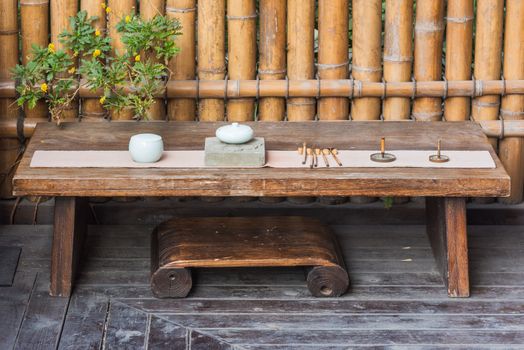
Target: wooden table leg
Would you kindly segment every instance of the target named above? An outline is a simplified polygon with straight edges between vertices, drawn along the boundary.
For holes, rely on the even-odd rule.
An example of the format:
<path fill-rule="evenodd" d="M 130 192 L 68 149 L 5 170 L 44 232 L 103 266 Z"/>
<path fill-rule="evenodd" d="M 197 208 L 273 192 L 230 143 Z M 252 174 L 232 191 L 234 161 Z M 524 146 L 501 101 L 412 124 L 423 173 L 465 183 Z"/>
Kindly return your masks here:
<path fill-rule="evenodd" d="M 426 198 L 427 225 L 427 231 L 436 261 L 448 290 L 448 296 L 453 297 L 469 297 L 470 293 L 469 284 L 468 261 L 467 233 L 466 210 L 466 202 L 465 198 Z"/>
<path fill-rule="evenodd" d="M 75 276 L 75 272 L 79 261 L 84 236 L 87 226 L 87 199 L 74 197 L 56 197 L 55 201 L 54 226 L 52 249 L 51 276 L 50 294 L 53 296 L 61 296 L 66 297 L 70 296 Z"/>

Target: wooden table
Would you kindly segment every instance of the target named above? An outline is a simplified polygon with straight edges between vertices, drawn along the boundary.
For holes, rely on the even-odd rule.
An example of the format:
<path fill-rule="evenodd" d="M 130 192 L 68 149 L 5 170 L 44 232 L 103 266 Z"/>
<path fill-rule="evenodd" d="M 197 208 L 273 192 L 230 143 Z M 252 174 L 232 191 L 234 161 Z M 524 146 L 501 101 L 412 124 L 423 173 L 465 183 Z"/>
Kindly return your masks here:
<path fill-rule="evenodd" d="M 101 196 L 311 196 L 427 196 L 428 232 L 435 256 L 448 289 L 448 295 L 454 297 L 469 297 L 468 255 L 466 225 L 466 197 L 496 197 L 509 195 L 510 179 L 479 126 L 470 122 L 426 122 L 422 123 L 402 122 L 343 122 L 253 123 L 256 134 L 266 138 L 266 148 L 270 150 L 295 150 L 303 141 L 325 147 L 329 146 L 341 149 L 376 149 L 379 137 L 388 137 L 388 149 L 433 150 L 439 137 L 444 139 L 445 148 L 459 150 L 489 150 L 496 162 L 496 169 L 363 168 L 293 169 L 216 169 L 212 168 L 194 169 L 113 169 L 30 168 L 30 160 L 35 150 L 126 150 L 130 135 L 141 132 L 152 132 L 163 136 L 167 150 L 184 149 L 202 149 L 205 137 L 212 136 L 219 124 L 189 122 L 171 123 L 64 123 L 62 129 L 47 123 L 38 125 L 13 180 L 15 195 L 56 196 L 54 233 L 51 272 L 51 294 L 57 296 L 70 296 L 86 221 L 86 197 Z"/>

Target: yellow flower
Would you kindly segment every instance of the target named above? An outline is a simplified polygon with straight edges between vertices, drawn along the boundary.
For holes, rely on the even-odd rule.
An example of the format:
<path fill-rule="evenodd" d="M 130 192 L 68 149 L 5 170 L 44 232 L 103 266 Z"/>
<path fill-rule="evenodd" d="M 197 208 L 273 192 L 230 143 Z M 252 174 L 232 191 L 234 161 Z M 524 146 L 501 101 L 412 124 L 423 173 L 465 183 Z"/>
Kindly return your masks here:
<path fill-rule="evenodd" d="M 105 11 L 107 14 L 111 13 L 111 8 L 110 7 L 106 7 L 105 10 Z"/>
<path fill-rule="evenodd" d="M 48 85 L 46 83 L 42 83 L 44 84 L 41 84 L 40 88 L 42 92 L 47 93 L 48 89 Z"/>
<path fill-rule="evenodd" d="M 98 36 L 96 37 L 100 36 L 101 33 L 99 29 L 96 29 L 95 32 L 95 36 Z"/>
<path fill-rule="evenodd" d="M 107 3 L 103 2 L 102 1 L 101 6 L 103 9 L 106 9 L 106 4 Z"/>
<path fill-rule="evenodd" d="M 132 22 L 131 21 L 131 18 L 128 14 L 125 18 L 125 22 L 128 23 Z"/>
<path fill-rule="evenodd" d="M 68 71 L 68 73 L 73 74 L 75 73 L 76 69 L 75 67 L 71 67 Z"/>
<path fill-rule="evenodd" d="M 52 43 L 51 42 L 48 46 L 48 52 L 51 53 L 55 53 L 55 45 Z"/>
<path fill-rule="evenodd" d="M 101 55 L 101 51 L 99 49 L 95 49 L 92 55 L 93 55 L 94 58 L 99 57 Z"/>
<path fill-rule="evenodd" d="M 140 55 L 136 55 L 134 59 L 136 63 L 137 62 L 140 62 L 141 58 L 141 56 Z"/>
<path fill-rule="evenodd" d="M 100 104 L 104 104 L 106 100 L 106 98 L 107 97 L 103 96 L 99 99 Z"/>

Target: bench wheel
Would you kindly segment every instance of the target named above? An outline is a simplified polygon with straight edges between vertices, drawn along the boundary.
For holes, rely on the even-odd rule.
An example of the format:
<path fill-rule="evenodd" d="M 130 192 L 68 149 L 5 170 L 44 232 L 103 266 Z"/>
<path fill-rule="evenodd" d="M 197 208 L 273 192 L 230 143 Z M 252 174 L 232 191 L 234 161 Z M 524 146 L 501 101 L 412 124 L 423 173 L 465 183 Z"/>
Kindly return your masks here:
<path fill-rule="evenodd" d="M 187 296 L 192 287 L 192 279 L 190 270 L 187 268 L 169 268 L 165 269 L 158 269 L 152 276 L 151 284 L 153 293 L 157 298 L 182 298 Z"/>
<path fill-rule="evenodd" d="M 349 285 L 349 278 L 345 269 L 339 266 L 317 266 L 310 269 L 307 276 L 307 284 L 309 289 L 313 296 L 318 297 L 338 297 L 345 293 Z"/>

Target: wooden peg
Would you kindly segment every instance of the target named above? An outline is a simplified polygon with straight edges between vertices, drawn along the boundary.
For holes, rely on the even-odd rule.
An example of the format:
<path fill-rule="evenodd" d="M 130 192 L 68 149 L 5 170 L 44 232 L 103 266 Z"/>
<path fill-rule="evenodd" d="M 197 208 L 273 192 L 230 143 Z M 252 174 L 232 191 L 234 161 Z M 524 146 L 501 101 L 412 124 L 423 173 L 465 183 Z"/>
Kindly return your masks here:
<path fill-rule="evenodd" d="M 380 153 L 375 153 L 370 156 L 370 158 L 372 161 L 385 163 L 392 162 L 396 160 L 396 156 L 390 153 L 386 153 L 386 141 L 385 137 L 382 137 L 380 143 Z"/>
<path fill-rule="evenodd" d="M 307 163 L 308 151 L 307 145 L 305 141 L 303 144 L 303 149 L 304 159 L 302 163 L 304 166 Z"/>
<path fill-rule="evenodd" d="M 319 154 L 321 154 L 324 161 L 326 167 L 330 167 L 330 165 L 327 156 L 329 154 L 329 150 L 325 149 L 320 150 L 319 148 Z"/>
<path fill-rule="evenodd" d="M 311 156 L 310 168 L 312 169 L 314 167 L 315 163 L 315 159 L 313 150 L 311 148 L 307 148 L 307 153 L 306 151 L 307 156 Z"/>
<path fill-rule="evenodd" d="M 439 139 L 437 143 L 437 154 L 433 155 L 430 156 L 429 159 L 431 162 L 438 163 L 444 163 L 449 161 L 450 159 L 449 157 L 441 154 L 441 140 Z"/>
<path fill-rule="evenodd" d="M 338 165 L 340 166 L 344 165 L 342 163 L 337 156 L 338 154 L 338 150 L 335 148 L 330 148 L 328 149 L 330 153 Z"/>

